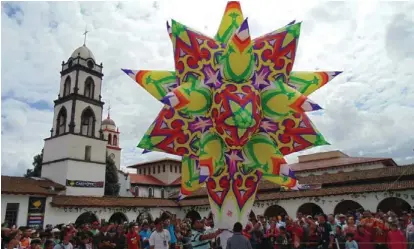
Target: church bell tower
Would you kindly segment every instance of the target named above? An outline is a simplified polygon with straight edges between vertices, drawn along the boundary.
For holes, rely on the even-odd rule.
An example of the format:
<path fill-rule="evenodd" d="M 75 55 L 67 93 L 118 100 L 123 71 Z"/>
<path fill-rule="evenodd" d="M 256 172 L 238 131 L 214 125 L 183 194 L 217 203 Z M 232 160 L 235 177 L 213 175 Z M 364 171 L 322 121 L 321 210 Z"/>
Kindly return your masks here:
<path fill-rule="evenodd" d="M 53 124 L 49 137 L 45 139 L 42 170 L 42 177 L 46 178 L 66 186 L 66 195 L 104 196 L 104 187 L 106 164 L 106 148 L 107 142 L 104 137 L 101 125 L 103 107 L 104 103 L 101 99 L 102 73 L 103 64 L 97 64 L 94 56 L 85 44 L 73 52 L 66 62 L 62 62 L 62 66 L 58 98 L 54 102 L 54 111 Z"/>

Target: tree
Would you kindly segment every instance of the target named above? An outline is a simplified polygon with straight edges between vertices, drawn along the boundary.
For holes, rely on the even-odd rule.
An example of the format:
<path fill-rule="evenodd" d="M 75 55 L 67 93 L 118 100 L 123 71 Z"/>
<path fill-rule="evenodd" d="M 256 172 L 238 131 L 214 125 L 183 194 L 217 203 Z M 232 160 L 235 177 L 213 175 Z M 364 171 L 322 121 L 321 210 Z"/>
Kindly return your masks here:
<path fill-rule="evenodd" d="M 33 162 L 32 164 L 34 168 L 32 169 L 27 169 L 26 174 L 23 176 L 28 177 L 41 177 L 42 166 L 43 158 L 43 149 L 42 152 L 33 157 Z"/>
<path fill-rule="evenodd" d="M 113 196 L 117 196 L 119 195 L 120 187 L 119 181 L 117 168 L 114 161 L 109 157 L 107 157 L 106 162 L 105 184 L 105 195 Z"/>

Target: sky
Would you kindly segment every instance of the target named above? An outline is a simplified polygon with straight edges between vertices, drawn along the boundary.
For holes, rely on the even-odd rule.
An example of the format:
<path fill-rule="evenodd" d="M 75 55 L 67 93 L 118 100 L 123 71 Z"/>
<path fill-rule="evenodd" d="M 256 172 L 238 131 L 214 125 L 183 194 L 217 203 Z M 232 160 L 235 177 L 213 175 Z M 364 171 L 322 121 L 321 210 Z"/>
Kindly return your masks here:
<path fill-rule="evenodd" d="M 83 44 L 83 33 L 86 27 L 89 32 L 86 44 L 92 51 L 98 63 L 102 62 L 104 76 L 102 94 L 105 105 L 104 117 L 109 102 L 111 106 L 111 115 L 121 132 L 120 141 L 122 152 L 121 166 L 169 156 L 161 153 L 142 154 L 136 145 L 163 106 L 122 72 L 119 68 L 174 70 L 172 46 L 167 33 L 165 23 L 172 18 L 209 36 L 214 36 L 225 8 L 226 1 L 164 1 L 101 2 L 2 2 L 1 25 L 1 170 L 3 175 L 23 175 L 33 162 L 33 156 L 40 153 L 52 127 L 54 102 L 59 90 L 61 63 L 67 60 L 75 49 Z M 288 162 L 296 162 L 298 155 L 339 149 L 351 156 L 362 157 L 390 157 L 400 164 L 414 163 L 414 2 L 394 2 L 356 1 L 342 2 L 292 1 L 251 1 L 241 1 L 244 16 L 249 18 L 250 30 L 253 38 L 275 30 L 294 20 L 303 21 L 294 71 L 316 70 L 345 72 L 309 97 L 325 109 L 309 114 L 312 120 L 331 145 L 318 147 L 287 156 Z"/>

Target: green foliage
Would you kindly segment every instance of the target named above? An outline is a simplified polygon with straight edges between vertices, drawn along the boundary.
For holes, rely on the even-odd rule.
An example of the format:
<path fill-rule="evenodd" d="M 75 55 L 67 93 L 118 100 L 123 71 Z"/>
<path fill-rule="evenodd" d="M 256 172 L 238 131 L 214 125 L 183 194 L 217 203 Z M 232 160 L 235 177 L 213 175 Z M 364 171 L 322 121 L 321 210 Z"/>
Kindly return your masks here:
<path fill-rule="evenodd" d="M 42 166 L 43 156 L 43 149 L 42 152 L 33 157 L 33 162 L 32 164 L 34 168 L 32 169 L 27 169 L 26 173 L 24 176 L 28 178 L 31 177 L 41 177 Z"/>
<path fill-rule="evenodd" d="M 117 196 L 119 195 L 120 187 L 118 175 L 118 171 L 114 161 L 109 157 L 107 157 L 106 162 L 105 184 L 105 195 L 113 196 Z"/>

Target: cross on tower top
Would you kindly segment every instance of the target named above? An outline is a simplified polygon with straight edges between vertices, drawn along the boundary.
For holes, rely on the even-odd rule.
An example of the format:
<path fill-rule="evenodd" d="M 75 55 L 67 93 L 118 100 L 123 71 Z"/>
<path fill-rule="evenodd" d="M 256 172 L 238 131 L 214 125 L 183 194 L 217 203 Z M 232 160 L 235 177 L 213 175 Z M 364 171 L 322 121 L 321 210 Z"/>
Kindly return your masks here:
<path fill-rule="evenodd" d="M 86 29 L 86 26 L 85 28 L 85 32 L 83 33 L 84 37 L 84 45 L 83 43 L 84 47 L 86 44 L 86 36 L 89 31 Z"/>
<path fill-rule="evenodd" d="M 108 109 L 108 117 L 106 118 L 110 119 L 110 113 L 111 107 L 109 102 Z"/>

